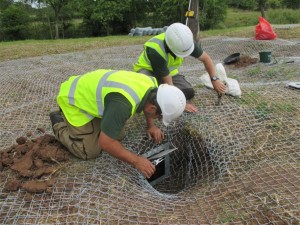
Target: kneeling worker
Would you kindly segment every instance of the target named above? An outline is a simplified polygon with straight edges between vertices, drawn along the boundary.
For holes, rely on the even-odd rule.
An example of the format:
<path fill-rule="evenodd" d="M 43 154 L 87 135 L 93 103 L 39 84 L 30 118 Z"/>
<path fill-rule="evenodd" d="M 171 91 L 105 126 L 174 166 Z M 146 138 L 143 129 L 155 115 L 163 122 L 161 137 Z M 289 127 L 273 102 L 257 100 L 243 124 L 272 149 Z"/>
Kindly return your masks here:
<path fill-rule="evenodd" d="M 85 160 L 99 157 L 102 150 L 107 152 L 114 157 L 130 164 L 142 173 L 149 179 L 155 171 L 155 167 L 149 160 L 126 149 L 119 141 L 121 132 L 124 127 L 127 120 L 136 113 L 144 113 L 148 127 L 147 132 L 149 139 L 153 139 L 156 143 L 160 143 L 164 137 L 163 133 L 154 123 L 154 119 L 161 119 L 166 126 L 172 121 L 180 116 L 184 111 L 186 104 L 186 100 L 182 91 L 176 87 L 168 84 L 163 84 L 158 87 L 156 78 L 135 72 L 107 70 L 100 69 L 80 76 L 72 76 L 66 81 L 61 84 L 60 90 L 56 100 L 61 110 L 62 111 L 50 112 L 50 118 L 56 139 L 62 143 L 71 153 L 77 157 Z"/>
<path fill-rule="evenodd" d="M 193 40 L 193 34 L 189 27 L 180 23 L 172 23 L 167 29 L 165 33 L 162 33 L 153 37 L 144 44 L 144 49 L 138 59 L 138 60 L 133 66 L 134 71 L 140 73 L 156 77 L 159 84 L 164 83 L 178 87 L 185 94 L 187 101 L 193 98 L 195 94 L 192 84 L 187 81 L 184 75 L 179 73 L 179 68 L 183 63 L 185 58 L 189 56 L 196 58 L 203 63 L 206 70 L 210 76 L 213 88 L 220 93 L 225 93 L 226 87 L 219 79 L 216 75 L 215 67 L 213 62 L 209 55 L 202 49 L 200 45 Z M 186 105 L 186 112 L 197 112 L 197 107 L 188 101 Z"/>

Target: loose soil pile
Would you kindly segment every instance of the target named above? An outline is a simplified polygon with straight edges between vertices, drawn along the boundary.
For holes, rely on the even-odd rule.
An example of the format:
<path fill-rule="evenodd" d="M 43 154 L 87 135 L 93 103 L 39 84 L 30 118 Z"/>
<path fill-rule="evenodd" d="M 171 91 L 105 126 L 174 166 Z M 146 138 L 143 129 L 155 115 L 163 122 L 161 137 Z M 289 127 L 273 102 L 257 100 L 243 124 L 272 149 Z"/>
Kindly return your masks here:
<path fill-rule="evenodd" d="M 228 67 L 233 68 L 237 68 L 246 67 L 253 64 L 257 63 L 259 60 L 256 58 L 252 58 L 249 56 L 245 55 L 241 55 L 239 60 L 238 61 L 228 65 Z"/>
<path fill-rule="evenodd" d="M 5 185 L 5 189 L 8 191 L 16 191 L 21 188 L 26 191 L 29 196 L 32 193 L 51 192 L 51 188 L 56 180 L 55 176 L 62 166 L 61 162 L 65 162 L 69 160 L 70 155 L 66 148 L 56 140 L 54 136 L 47 134 L 32 140 L 30 138 L 32 132 L 28 132 L 27 137 L 23 136 L 16 139 L 17 144 L 15 144 L 8 148 L 1 151 L 0 154 L 0 174 L 1 180 L 6 180 L 9 174 L 11 174 Z"/>

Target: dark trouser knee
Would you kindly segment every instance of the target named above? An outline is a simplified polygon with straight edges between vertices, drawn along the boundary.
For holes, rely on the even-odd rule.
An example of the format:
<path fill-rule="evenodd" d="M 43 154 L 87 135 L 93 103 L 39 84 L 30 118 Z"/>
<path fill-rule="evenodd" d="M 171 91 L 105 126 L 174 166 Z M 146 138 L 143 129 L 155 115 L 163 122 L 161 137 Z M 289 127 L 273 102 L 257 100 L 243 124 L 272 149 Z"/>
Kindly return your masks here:
<path fill-rule="evenodd" d="M 182 90 L 187 100 L 189 100 L 195 96 L 195 92 L 193 88 L 186 88 L 188 89 L 184 89 Z"/>

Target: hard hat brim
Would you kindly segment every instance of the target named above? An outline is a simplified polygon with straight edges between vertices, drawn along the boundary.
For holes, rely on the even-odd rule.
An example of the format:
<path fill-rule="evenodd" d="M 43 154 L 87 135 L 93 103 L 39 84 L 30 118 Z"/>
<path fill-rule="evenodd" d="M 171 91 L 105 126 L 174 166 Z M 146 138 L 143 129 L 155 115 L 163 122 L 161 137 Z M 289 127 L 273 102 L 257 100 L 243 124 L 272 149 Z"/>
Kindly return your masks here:
<path fill-rule="evenodd" d="M 185 58 L 186 57 L 190 55 L 191 55 L 191 54 L 194 50 L 194 45 L 192 45 L 190 49 L 184 53 L 172 52 L 178 57 Z"/>
<path fill-rule="evenodd" d="M 168 42 L 168 40 L 166 37 L 166 43 L 171 51 L 178 57 L 183 58 L 184 58 L 190 55 L 194 50 L 194 42 L 191 46 L 187 51 L 183 53 L 184 52 L 178 52 L 171 48 Z"/>

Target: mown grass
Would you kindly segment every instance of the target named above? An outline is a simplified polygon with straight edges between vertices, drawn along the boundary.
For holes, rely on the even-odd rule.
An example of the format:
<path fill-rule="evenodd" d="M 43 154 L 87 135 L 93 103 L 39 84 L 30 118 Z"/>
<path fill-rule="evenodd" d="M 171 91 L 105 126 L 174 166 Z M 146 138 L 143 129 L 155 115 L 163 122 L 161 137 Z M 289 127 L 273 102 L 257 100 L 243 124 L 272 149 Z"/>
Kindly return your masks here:
<path fill-rule="evenodd" d="M 102 48 L 114 46 L 118 46 L 142 44 L 151 37 L 147 36 L 137 37 L 130 37 L 126 35 L 121 36 L 114 36 L 91 38 L 87 38 L 56 40 L 32 40 L 8 42 L 0 42 L 0 61 L 4 61 L 23 58 L 45 55 L 58 54 Z M 200 31 L 200 38 L 206 38 L 216 36 L 240 37 L 251 38 L 255 37 L 255 27 L 251 26 L 247 27 L 243 27 L 211 30 L 207 31 Z M 274 29 L 278 38 L 285 39 L 299 39 L 300 35 L 300 26 L 298 27 L 294 27 L 287 29 Z"/>
<path fill-rule="evenodd" d="M 251 26 L 255 25 L 258 21 L 258 17 L 260 16 L 260 12 L 256 11 L 252 11 L 233 9 L 228 9 L 227 11 L 227 15 L 225 21 L 219 25 L 221 29 L 222 28 L 230 28 L 247 26 Z"/>
<path fill-rule="evenodd" d="M 31 40 L 7 42 L 0 42 L 0 61 L 4 61 L 29 57 L 32 57 L 44 55 L 59 54 L 70 52 L 82 51 L 86 50 L 116 46 L 131 45 L 142 44 L 151 37 L 147 36 L 138 36 L 132 37 L 125 35 L 115 36 L 89 38 L 50 40 Z M 242 37 L 249 38 L 255 37 L 255 26 L 258 22 L 259 12 L 245 11 L 230 9 L 228 11 L 227 17 L 223 24 L 221 25 L 222 29 L 218 29 L 202 31 L 200 27 L 200 37 L 205 38 L 215 36 Z M 299 39 L 300 35 L 300 26 L 298 27 L 293 27 L 286 29 L 274 29 L 278 37 L 282 39 Z M 291 16 L 288 18 L 288 13 L 298 15 L 296 10 L 291 10 L 284 13 L 280 13 L 275 10 L 266 12 L 271 18 L 276 16 L 276 12 L 278 16 L 278 21 L 283 21 L 282 17 L 284 16 L 288 19 L 293 20 L 297 20 L 298 16 Z M 300 16 L 300 10 L 299 12 L 299 18 Z"/>
<path fill-rule="evenodd" d="M 21 58 L 39 56 L 44 55 L 59 54 L 63 53 L 80 51 L 115 46 L 131 45 L 140 44 L 144 43 L 149 37 L 130 37 L 125 35 L 123 36 L 114 36 L 91 38 L 65 39 L 53 40 L 28 40 L 22 41 L 4 42 L 0 42 L 0 61 L 12 60 Z"/>
<path fill-rule="evenodd" d="M 225 20 L 224 22 L 219 24 L 218 27 L 223 28 L 230 28 L 237 27 L 252 26 L 256 25 L 258 22 L 259 16 L 261 16 L 260 11 L 252 11 L 229 8 L 227 11 L 227 15 Z M 296 24 L 300 23 L 300 9 L 296 10 L 292 9 L 270 9 L 265 11 L 266 17 L 267 20 L 272 24 Z"/>

